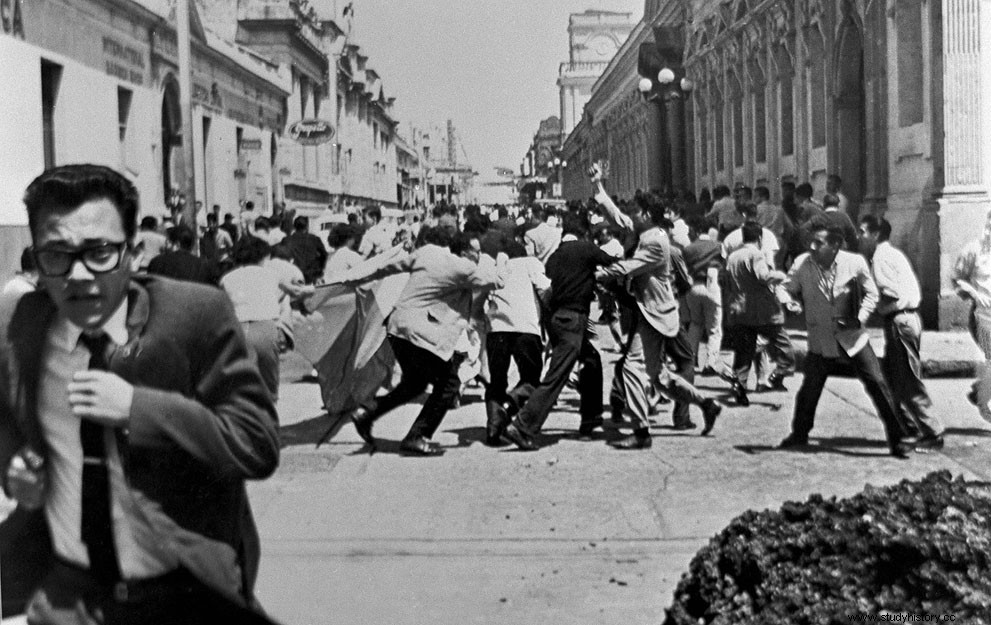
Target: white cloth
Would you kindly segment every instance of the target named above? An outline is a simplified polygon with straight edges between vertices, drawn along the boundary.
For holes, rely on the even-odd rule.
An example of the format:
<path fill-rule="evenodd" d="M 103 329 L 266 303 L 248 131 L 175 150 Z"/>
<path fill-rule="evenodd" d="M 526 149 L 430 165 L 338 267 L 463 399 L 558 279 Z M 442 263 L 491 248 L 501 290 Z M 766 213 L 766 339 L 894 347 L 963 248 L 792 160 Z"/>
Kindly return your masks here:
<path fill-rule="evenodd" d="M 622 244 L 616 239 L 611 239 L 610 241 L 600 246 L 600 249 L 614 258 L 624 258 L 624 249 Z"/>
<path fill-rule="evenodd" d="M 363 256 L 357 252 L 347 247 L 342 247 L 330 253 L 324 272 L 326 282 L 332 274 L 349 270 L 364 260 Z"/>
<path fill-rule="evenodd" d="M 282 292 L 279 286 L 279 275 L 271 268 L 255 265 L 247 265 L 233 270 L 221 278 L 220 285 L 227 293 L 233 303 L 237 319 L 242 322 L 249 321 L 276 320 L 280 318 L 280 299 Z"/>
<path fill-rule="evenodd" d="M 88 369 L 90 353 L 79 341 L 82 330 L 60 316 L 49 333 L 41 376 L 39 399 L 39 415 L 44 438 L 49 447 L 48 466 L 49 490 L 45 505 L 45 513 L 51 530 L 55 552 L 63 559 L 83 567 L 89 567 L 87 549 L 80 537 L 82 510 L 81 502 L 83 454 L 80 436 L 80 419 L 73 414 L 67 399 L 66 387 L 76 372 Z M 178 563 L 174 555 L 169 553 L 162 539 L 146 521 L 124 476 L 115 436 L 110 428 L 106 428 L 104 437 L 110 483 L 114 540 L 121 572 L 125 579 L 140 579 L 161 575 L 176 568 Z M 127 343 L 126 301 L 102 327 L 118 346 Z"/>
<path fill-rule="evenodd" d="M 140 264 L 141 269 L 147 268 L 151 260 L 163 252 L 167 245 L 167 238 L 163 235 L 155 231 L 149 230 L 141 230 L 136 235 L 136 245 L 142 249 L 142 254 Z"/>
<path fill-rule="evenodd" d="M 380 254 L 392 247 L 392 243 L 396 233 L 396 229 L 392 224 L 384 222 L 380 222 L 366 231 L 362 237 L 358 252 L 363 257 L 367 259 Z"/>
<path fill-rule="evenodd" d="M 31 292 L 37 289 L 37 283 L 22 274 L 18 274 L 6 283 L 2 290 L 2 294 L 23 294 Z"/>
<path fill-rule="evenodd" d="M 691 240 L 689 234 L 689 228 L 686 222 L 683 219 L 679 218 L 673 222 L 673 227 L 670 234 L 672 242 L 681 247 L 684 248 L 691 244 Z"/>
<path fill-rule="evenodd" d="M 536 299 L 535 290 L 541 292 L 551 287 L 550 279 L 546 276 L 543 264 L 537 258 L 528 256 L 510 259 L 507 263 L 503 288 L 493 290 L 489 295 L 486 310 L 490 325 L 490 332 L 516 332 L 540 335 L 540 311 Z"/>

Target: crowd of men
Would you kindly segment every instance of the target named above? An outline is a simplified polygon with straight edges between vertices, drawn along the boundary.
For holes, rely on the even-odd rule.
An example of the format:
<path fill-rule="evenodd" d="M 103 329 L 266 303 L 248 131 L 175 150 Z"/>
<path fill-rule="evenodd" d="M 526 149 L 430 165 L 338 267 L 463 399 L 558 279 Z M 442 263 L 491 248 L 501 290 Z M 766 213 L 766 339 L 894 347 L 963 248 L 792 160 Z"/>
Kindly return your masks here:
<path fill-rule="evenodd" d="M 827 376 L 852 365 L 884 424 L 890 453 L 898 457 L 943 446 L 943 429 L 921 380 L 919 288 L 909 260 L 890 243 L 891 225 L 873 214 L 854 218 L 834 176 L 820 205 L 808 185 L 782 185 L 783 203 L 774 205 L 765 187 L 717 188 L 711 208 L 650 192 L 622 202 L 607 195 L 598 166 L 589 170 L 596 196 L 564 210 L 440 206 L 423 219 L 388 224 L 376 206 L 329 230 L 326 241 L 309 232 L 308 219 L 279 211 L 238 226 L 212 212 L 200 232 L 180 222 L 163 233 L 152 216 L 138 222 L 138 192 L 124 176 L 104 166 L 72 165 L 49 169 L 29 185 L 25 198 L 33 245 L 23 254 L 21 275 L 5 287 L 0 303 L 0 451 L 4 493 L 19 505 L 0 527 L 4 602 L 26 606 L 31 622 L 162 623 L 269 622 L 252 594 L 260 548 L 243 482 L 271 475 L 279 459 L 277 400 L 279 353 L 293 348 L 293 319 L 320 284 L 358 285 L 403 272 L 409 277 L 387 321 L 388 341 L 403 376 L 387 394 L 369 398 L 349 415 L 360 437 L 374 450 L 376 419 L 432 389 L 400 447 L 407 454 L 437 455 L 432 438 L 461 392 L 466 362 L 474 358 L 485 390 L 486 443 L 538 450 L 544 423 L 566 385 L 580 393 L 578 436 L 593 441 L 604 424 L 603 369 L 592 317 L 594 301 L 620 352 L 609 396 L 610 419 L 631 432 L 609 444 L 627 452 L 652 447 L 650 414 L 661 397 L 670 399 L 672 429 L 695 430 L 691 405 L 702 415 L 701 434 L 710 434 L 724 406 L 695 387 L 696 366 L 727 381 L 737 405 L 748 405 L 750 368 L 758 368 L 755 392 L 784 392 L 795 365 L 784 313 L 804 314 L 809 351 L 786 448 L 806 446 Z M 874 313 L 881 317 L 886 344 L 883 368 L 868 341 L 865 326 Z M 731 365 L 719 357 L 724 342 L 734 351 Z M 510 363 L 515 363 L 518 382 L 510 389 Z"/>

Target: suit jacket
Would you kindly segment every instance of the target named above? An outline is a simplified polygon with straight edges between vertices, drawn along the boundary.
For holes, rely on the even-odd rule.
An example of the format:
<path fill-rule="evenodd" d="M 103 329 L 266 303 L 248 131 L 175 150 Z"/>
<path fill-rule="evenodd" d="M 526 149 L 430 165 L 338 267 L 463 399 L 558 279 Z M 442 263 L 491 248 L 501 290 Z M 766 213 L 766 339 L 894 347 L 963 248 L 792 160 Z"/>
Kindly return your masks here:
<path fill-rule="evenodd" d="M 502 288 L 504 281 L 491 258 L 484 254 L 478 264 L 452 254 L 447 248 L 429 244 L 408 253 L 392 254 L 378 265 L 367 263 L 348 271 L 333 276 L 332 283 L 358 283 L 404 272 L 410 273 L 410 278 L 398 299 L 388 319 L 388 334 L 404 339 L 436 355 L 447 362 L 453 355 L 458 338 L 467 326 L 470 313 L 473 290 L 480 289 Z"/>
<path fill-rule="evenodd" d="M 754 244 L 746 244 L 728 257 L 726 270 L 727 286 L 725 306 L 728 325 L 752 326 L 779 325 L 784 323 L 783 311 L 773 289 L 773 283 L 783 281 L 786 277 L 784 273 L 772 270 L 768 265 L 764 252 Z"/>
<path fill-rule="evenodd" d="M 679 308 L 671 282 L 671 257 L 670 244 L 667 234 L 657 227 L 653 227 L 640 234 L 638 245 L 632 257 L 615 263 L 601 269 L 599 275 L 604 278 L 612 278 L 623 277 L 628 281 L 631 293 L 635 296 L 638 307 L 646 321 L 664 336 L 675 336 L 679 331 Z"/>
<path fill-rule="evenodd" d="M 143 515 L 184 567 L 208 586 L 232 600 L 247 605 L 253 605 L 253 588 L 259 560 L 259 543 L 244 484 L 246 479 L 263 479 L 275 471 L 279 455 L 276 410 L 248 350 L 230 302 L 220 290 L 211 287 L 149 276 L 133 279 L 128 294 L 128 342 L 114 352 L 108 368 L 134 386 L 129 428 L 116 431 L 124 475 Z M 11 409 L 0 411 L 0 466 L 5 472 L 13 455 L 27 443 L 44 457 L 48 453 L 37 410 L 40 369 L 49 327 L 57 317 L 57 310 L 46 293 L 39 292 L 0 301 L 0 395 Z M 8 564 L 9 551 L 4 553 L 4 567 Z"/>
<path fill-rule="evenodd" d="M 795 260 L 783 285 L 787 295 L 799 299 L 804 306 L 808 337 L 808 348 L 810 352 L 833 358 L 841 356 L 840 343 L 848 354 L 856 353 L 852 346 L 858 345 L 862 347 L 867 336 L 864 326 L 878 304 L 878 291 L 866 260 L 860 255 L 840 250 L 834 262 L 835 278 L 831 292 L 827 294 L 820 285 L 820 272 L 810 253 L 802 254 Z"/>
<path fill-rule="evenodd" d="M 189 252 L 176 250 L 165 252 L 153 258 L 147 268 L 148 273 L 178 280 L 197 282 L 216 286 L 219 282 L 220 272 L 217 264 L 196 256 Z"/>

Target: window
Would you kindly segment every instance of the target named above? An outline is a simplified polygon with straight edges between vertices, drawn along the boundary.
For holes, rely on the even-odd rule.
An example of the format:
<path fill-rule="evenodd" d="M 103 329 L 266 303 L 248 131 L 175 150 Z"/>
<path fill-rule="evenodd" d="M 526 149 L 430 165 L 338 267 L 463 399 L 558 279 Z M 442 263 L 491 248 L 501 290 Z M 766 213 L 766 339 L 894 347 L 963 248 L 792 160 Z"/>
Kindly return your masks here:
<path fill-rule="evenodd" d="M 62 66 L 42 59 L 41 64 L 41 75 L 43 138 L 44 165 L 47 170 L 56 165 L 55 114 L 59 88 L 62 72 Z"/>
<path fill-rule="evenodd" d="M 698 165 L 700 174 L 705 175 L 708 173 L 708 117 L 704 99 L 699 95 L 696 102 L 699 136 L 698 140 L 699 152 L 699 161 Z"/>
<path fill-rule="evenodd" d="M 332 162 L 332 173 L 335 175 L 339 175 L 341 170 L 341 161 L 342 147 L 339 143 L 334 145 L 334 150 L 332 154 L 333 161 Z"/>
<path fill-rule="evenodd" d="M 132 99 L 132 91 L 122 87 L 117 88 L 118 97 L 117 101 L 118 109 L 119 140 L 121 143 L 125 142 L 127 129 L 129 113 Z"/>
<path fill-rule="evenodd" d="M 809 62 L 808 90 L 810 106 L 811 129 L 812 147 L 821 147 L 826 145 L 826 80 L 825 57 L 822 35 L 816 30 L 810 37 L 809 46 L 810 64 Z"/>
<path fill-rule="evenodd" d="M 766 163 L 767 159 L 766 114 L 766 102 L 763 84 L 756 87 L 752 93 L 753 131 L 754 153 L 754 158 L 757 163 Z"/>
<path fill-rule="evenodd" d="M 793 103 L 793 86 L 791 74 L 788 75 L 782 75 L 779 80 L 779 106 L 780 128 L 780 141 L 781 155 L 786 156 L 794 154 Z"/>
<path fill-rule="evenodd" d="M 713 108 L 714 114 L 715 171 L 721 171 L 725 166 L 725 108 L 721 93 L 717 90 L 714 90 L 714 104 Z"/>
<path fill-rule="evenodd" d="M 899 126 L 904 127 L 923 122 L 924 113 L 923 90 L 923 52 L 921 0 L 898 0 L 895 10 L 897 49 L 898 94 L 899 108 Z"/>
<path fill-rule="evenodd" d="M 733 87 L 732 114 L 733 148 L 734 167 L 742 167 L 744 163 L 744 113 L 742 85 L 734 78 L 730 80 Z"/>
<path fill-rule="evenodd" d="M 373 123 L 373 132 L 372 130 L 373 138 L 373 148 L 377 149 L 379 146 L 379 132 L 377 123 Z"/>

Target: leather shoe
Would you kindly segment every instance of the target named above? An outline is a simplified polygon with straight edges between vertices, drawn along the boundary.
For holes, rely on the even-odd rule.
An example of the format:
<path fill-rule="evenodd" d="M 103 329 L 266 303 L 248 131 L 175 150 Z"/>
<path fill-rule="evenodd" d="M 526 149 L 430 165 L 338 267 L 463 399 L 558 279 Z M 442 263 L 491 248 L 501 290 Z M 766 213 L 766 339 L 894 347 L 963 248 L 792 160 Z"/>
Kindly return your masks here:
<path fill-rule="evenodd" d="M 515 424 L 511 423 L 503 432 L 503 436 L 518 447 L 521 451 L 534 451 L 539 449 L 539 445 L 528 436 L 518 429 Z"/>
<path fill-rule="evenodd" d="M 722 406 L 713 399 L 709 398 L 702 403 L 704 427 L 701 431 L 702 436 L 708 435 L 714 427 L 716 421 L 722 410 Z"/>
<path fill-rule="evenodd" d="M 932 435 L 923 437 L 914 443 L 914 450 L 918 452 L 924 453 L 944 448 L 944 439 L 942 435 Z"/>
<path fill-rule="evenodd" d="M 421 436 L 410 438 L 406 438 L 401 441 L 399 448 L 403 452 L 415 455 L 426 456 L 439 455 L 441 451 L 439 447 L 433 444 L 425 438 Z"/>
<path fill-rule="evenodd" d="M 775 391 L 788 391 L 787 387 L 783 384 L 783 376 L 773 373 L 768 377 L 768 386 L 770 390 Z"/>
<path fill-rule="evenodd" d="M 745 386 L 737 380 L 733 380 L 731 387 L 735 399 L 737 404 L 745 407 L 750 405 L 750 403 Z"/>
<path fill-rule="evenodd" d="M 596 429 L 601 429 L 603 422 L 602 417 L 597 419 L 581 424 L 578 431 L 579 435 L 586 437 L 592 436 Z"/>
<path fill-rule="evenodd" d="M 647 449 L 652 447 L 652 439 L 649 435 L 643 436 L 635 434 L 631 435 L 615 441 L 611 441 L 609 445 L 616 449 L 623 450 L 632 450 Z"/>
<path fill-rule="evenodd" d="M 375 441 L 372 435 L 372 428 L 374 420 L 368 410 L 362 407 L 358 407 L 352 412 L 350 417 L 356 431 L 365 443 L 374 448 L 375 446 Z"/>
<path fill-rule="evenodd" d="M 693 422 L 689 421 L 682 423 L 677 423 L 672 426 L 672 429 L 678 431 L 682 431 L 694 429 L 698 426 Z"/>
<path fill-rule="evenodd" d="M 807 437 L 802 437 L 792 434 L 783 439 L 779 444 L 777 448 L 784 449 L 807 446 L 808 445 L 808 441 Z"/>
<path fill-rule="evenodd" d="M 913 446 L 903 441 L 899 441 L 890 447 L 890 455 L 896 458 L 905 459 L 908 457 L 909 452 L 913 451 Z"/>

